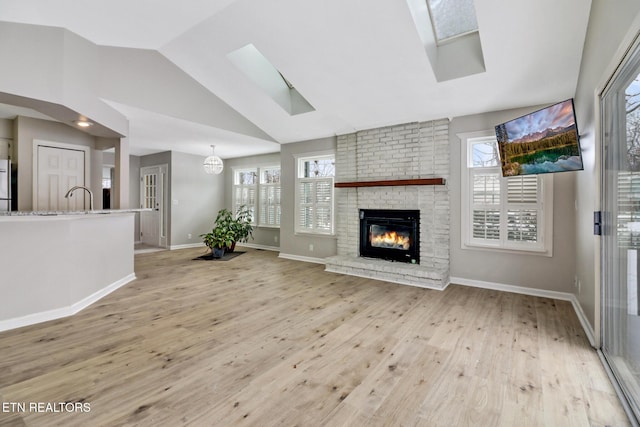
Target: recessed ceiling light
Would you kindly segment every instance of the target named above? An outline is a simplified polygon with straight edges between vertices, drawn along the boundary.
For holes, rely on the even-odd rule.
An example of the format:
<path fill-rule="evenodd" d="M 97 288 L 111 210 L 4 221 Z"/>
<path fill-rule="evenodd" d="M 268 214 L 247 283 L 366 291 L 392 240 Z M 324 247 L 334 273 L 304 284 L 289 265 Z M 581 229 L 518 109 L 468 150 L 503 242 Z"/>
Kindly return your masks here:
<path fill-rule="evenodd" d="M 87 128 L 93 125 L 93 123 L 85 120 L 76 120 L 74 123 L 78 126 L 80 127 Z"/>

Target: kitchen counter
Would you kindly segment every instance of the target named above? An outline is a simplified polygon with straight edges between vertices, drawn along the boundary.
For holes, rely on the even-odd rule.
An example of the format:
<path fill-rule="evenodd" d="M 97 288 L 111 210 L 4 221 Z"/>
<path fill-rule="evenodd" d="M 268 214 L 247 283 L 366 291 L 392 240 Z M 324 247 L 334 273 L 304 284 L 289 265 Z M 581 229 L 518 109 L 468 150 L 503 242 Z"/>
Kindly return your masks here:
<path fill-rule="evenodd" d="M 90 215 L 98 214 L 99 215 L 109 214 L 130 213 L 149 211 L 153 209 L 108 209 L 106 210 L 76 211 L 6 211 L 0 212 L 0 217 L 12 217 L 35 216 L 67 216 Z"/>
<path fill-rule="evenodd" d="M 75 314 L 79 311 L 134 279 L 134 216 L 138 209 L 82 212 L 12 212 L 8 215 L 0 215 L 0 234 L 2 241 L 0 248 L 0 270 L 2 274 L 0 281 L 0 331 L 11 329 Z"/>

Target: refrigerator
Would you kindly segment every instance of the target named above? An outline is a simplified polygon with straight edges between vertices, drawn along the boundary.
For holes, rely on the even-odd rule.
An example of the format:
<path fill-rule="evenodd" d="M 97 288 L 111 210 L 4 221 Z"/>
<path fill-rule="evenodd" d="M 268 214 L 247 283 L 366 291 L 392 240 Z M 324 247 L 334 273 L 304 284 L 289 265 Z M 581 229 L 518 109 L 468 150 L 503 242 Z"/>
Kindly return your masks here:
<path fill-rule="evenodd" d="M 10 160 L 6 159 L 0 159 L 0 211 L 11 211 L 11 165 Z"/>

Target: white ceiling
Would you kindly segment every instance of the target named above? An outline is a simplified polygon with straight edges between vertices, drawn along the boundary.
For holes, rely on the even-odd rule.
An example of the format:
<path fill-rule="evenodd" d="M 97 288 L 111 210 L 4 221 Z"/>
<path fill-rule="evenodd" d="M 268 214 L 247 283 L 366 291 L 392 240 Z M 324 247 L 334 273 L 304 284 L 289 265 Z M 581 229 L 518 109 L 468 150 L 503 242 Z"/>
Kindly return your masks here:
<path fill-rule="evenodd" d="M 575 92 L 591 3 L 587 0 L 539 0 L 535 2 L 506 2 L 502 0 L 476 0 L 475 4 L 486 72 L 441 82 L 437 82 L 408 5 L 413 0 L 332 0 L 314 1 L 292 0 L 92 0 L 0 0 L 0 21 L 63 27 L 101 46 L 144 49 L 157 51 L 214 98 L 234 110 L 278 143 L 287 143 L 329 136 L 393 124 L 444 118 L 555 102 L 572 97 Z M 156 109 L 141 94 L 124 99 L 103 94 L 106 101 L 129 119 L 131 152 L 137 155 L 171 149 L 205 155 L 210 152 L 209 144 L 216 144 L 216 153 L 224 158 L 278 151 L 278 145 L 268 139 L 226 128 L 191 113 L 187 104 L 181 112 Z M 296 88 L 314 108 L 313 112 L 291 116 L 234 66 L 226 55 L 250 43 L 254 44 Z M 158 84 L 155 90 L 161 93 L 164 85 Z"/>

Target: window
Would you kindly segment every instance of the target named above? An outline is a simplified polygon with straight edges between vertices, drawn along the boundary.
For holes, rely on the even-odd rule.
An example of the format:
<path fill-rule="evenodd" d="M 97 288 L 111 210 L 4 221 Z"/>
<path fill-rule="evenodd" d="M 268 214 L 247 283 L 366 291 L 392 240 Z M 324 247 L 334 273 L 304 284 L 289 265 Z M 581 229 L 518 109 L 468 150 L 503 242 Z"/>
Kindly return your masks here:
<path fill-rule="evenodd" d="M 233 210 L 234 214 L 243 204 L 251 212 L 252 222 L 253 225 L 257 225 L 256 220 L 256 202 L 258 178 L 258 173 L 256 168 L 251 169 L 242 169 L 234 170 Z"/>
<path fill-rule="evenodd" d="M 530 175 L 502 178 L 497 145 L 494 133 L 480 133 L 460 135 L 463 147 L 462 154 L 462 243 L 463 247 L 476 247 L 494 249 L 536 252 L 551 256 L 552 246 L 552 175 Z"/>
<path fill-rule="evenodd" d="M 335 154 L 325 154 L 315 155 L 317 156 L 301 157 L 297 159 L 298 170 L 296 184 L 296 215 L 295 226 L 296 232 L 332 235 L 334 231 L 334 188 L 335 166 Z"/>
<path fill-rule="evenodd" d="M 243 169 L 234 169 L 233 210 L 236 213 L 240 206 L 245 205 L 251 213 L 252 219 L 252 224 L 262 227 L 279 227 L 281 211 L 280 198 L 281 193 L 280 184 L 280 166 L 274 166 L 270 167 L 266 167 Z"/>
<path fill-rule="evenodd" d="M 432 21 L 435 35 L 439 43 L 471 32 L 478 31 L 478 26 L 476 18 L 475 9 L 472 0 L 427 0 L 427 3 Z"/>
<path fill-rule="evenodd" d="M 259 213 L 259 218 L 258 225 L 266 227 L 280 227 L 281 203 L 280 166 L 276 167 L 270 167 L 260 168 Z"/>

